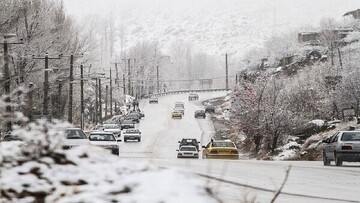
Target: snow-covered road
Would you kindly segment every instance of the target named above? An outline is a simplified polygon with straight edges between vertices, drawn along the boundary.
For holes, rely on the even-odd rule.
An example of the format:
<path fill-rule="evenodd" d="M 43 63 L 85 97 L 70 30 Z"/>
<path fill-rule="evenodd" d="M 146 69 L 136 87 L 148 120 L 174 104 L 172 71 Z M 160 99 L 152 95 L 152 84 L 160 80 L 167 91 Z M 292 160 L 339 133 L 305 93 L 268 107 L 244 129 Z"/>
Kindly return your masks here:
<path fill-rule="evenodd" d="M 179 169 L 210 176 L 216 179 L 204 178 L 204 184 L 210 185 L 224 202 L 240 202 L 246 199 L 256 198 L 256 202 L 270 202 L 275 193 L 268 190 L 275 190 L 279 188 L 284 178 L 286 169 L 292 164 L 289 178 L 283 190 L 284 194 L 280 195 L 276 202 L 360 202 L 360 164 L 347 163 L 342 167 L 324 167 L 320 161 L 304 162 L 240 160 L 228 160 L 176 159 L 176 151 L 179 140 L 183 138 L 198 138 L 204 146 L 209 140 L 214 131 L 213 126 L 209 118 L 203 119 L 195 119 L 193 114 L 196 109 L 203 109 L 200 101 L 220 96 L 224 96 L 226 92 L 216 92 L 212 93 L 199 93 L 200 100 L 188 102 L 186 94 L 165 96 L 159 98 L 159 104 L 149 104 L 147 100 L 143 101 L 140 106 L 147 116 L 141 120 L 139 127 L 142 132 L 142 139 L 141 143 L 133 142 L 122 143 L 120 147 L 120 157 L 134 161 L 148 161 L 158 166 L 179 168 Z M 171 112 L 176 101 L 183 101 L 185 105 L 185 116 L 181 119 L 171 119 Z"/>

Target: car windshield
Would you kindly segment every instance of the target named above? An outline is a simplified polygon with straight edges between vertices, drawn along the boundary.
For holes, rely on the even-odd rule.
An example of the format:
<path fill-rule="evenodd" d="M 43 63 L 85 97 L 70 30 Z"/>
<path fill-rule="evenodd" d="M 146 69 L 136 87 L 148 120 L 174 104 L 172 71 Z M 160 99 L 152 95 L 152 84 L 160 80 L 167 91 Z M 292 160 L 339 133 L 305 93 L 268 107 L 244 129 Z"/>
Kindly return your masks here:
<path fill-rule="evenodd" d="M 213 142 L 212 147 L 235 147 L 233 143 L 231 142 Z"/>
<path fill-rule="evenodd" d="M 111 134 L 90 134 L 89 139 L 91 141 L 116 141 L 115 137 Z"/>
<path fill-rule="evenodd" d="M 127 130 L 126 133 L 131 134 L 138 134 L 139 132 L 139 130 Z"/>
<path fill-rule="evenodd" d="M 181 146 L 180 151 L 197 151 L 195 147 L 182 147 Z"/>
<path fill-rule="evenodd" d="M 78 129 L 70 129 L 66 131 L 66 138 L 69 139 L 87 139 L 86 135 L 85 134 L 82 130 Z"/>
<path fill-rule="evenodd" d="M 360 132 L 344 132 L 342 135 L 341 140 L 344 141 L 360 141 Z"/>
<path fill-rule="evenodd" d="M 180 142 L 185 143 L 197 143 L 197 141 L 192 139 L 184 139 Z"/>

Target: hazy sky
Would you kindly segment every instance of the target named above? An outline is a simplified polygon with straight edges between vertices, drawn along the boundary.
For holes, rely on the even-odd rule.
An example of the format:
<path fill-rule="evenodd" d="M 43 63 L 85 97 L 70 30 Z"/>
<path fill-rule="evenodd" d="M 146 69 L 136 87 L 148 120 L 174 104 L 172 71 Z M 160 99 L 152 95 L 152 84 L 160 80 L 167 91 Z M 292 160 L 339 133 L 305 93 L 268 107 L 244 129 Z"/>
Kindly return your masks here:
<path fill-rule="evenodd" d="M 83 19 L 86 15 L 95 14 L 105 17 L 112 13 L 118 24 L 122 24 L 129 31 L 128 42 L 129 46 L 139 40 L 158 40 L 162 43 L 168 43 L 172 40 L 182 38 L 188 41 L 198 48 L 205 51 L 216 54 L 230 50 L 236 50 L 238 53 L 241 46 L 245 50 L 251 47 L 261 46 L 265 39 L 274 34 L 289 31 L 303 25 L 318 25 L 320 19 L 327 17 L 340 18 L 345 12 L 360 8 L 360 0 L 64 0 L 68 14 L 74 16 L 78 19 Z"/>

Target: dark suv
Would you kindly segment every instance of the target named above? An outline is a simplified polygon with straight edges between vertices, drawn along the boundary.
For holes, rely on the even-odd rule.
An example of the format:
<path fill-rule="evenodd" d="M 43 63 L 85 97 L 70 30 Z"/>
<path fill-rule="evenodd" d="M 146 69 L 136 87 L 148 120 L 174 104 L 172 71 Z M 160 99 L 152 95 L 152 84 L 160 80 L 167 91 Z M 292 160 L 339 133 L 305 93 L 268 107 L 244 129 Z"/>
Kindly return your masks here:
<path fill-rule="evenodd" d="M 183 146 L 188 145 L 195 146 L 199 152 L 199 142 L 200 144 L 199 140 L 198 142 L 196 138 L 184 138 L 180 141 L 178 141 L 179 145 L 179 149 Z"/>
<path fill-rule="evenodd" d="M 197 110 L 196 112 L 195 110 L 194 117 L 197 118 L 199 117 L 206 118 L 206 114 L 204 110 Z"/>
<path fill-rule="evenodd" d="M 206 105 L 205 112 L 206 113 L 215 113 L 215 107 L 212 105 L 208 105 L 207 107 Z"/>

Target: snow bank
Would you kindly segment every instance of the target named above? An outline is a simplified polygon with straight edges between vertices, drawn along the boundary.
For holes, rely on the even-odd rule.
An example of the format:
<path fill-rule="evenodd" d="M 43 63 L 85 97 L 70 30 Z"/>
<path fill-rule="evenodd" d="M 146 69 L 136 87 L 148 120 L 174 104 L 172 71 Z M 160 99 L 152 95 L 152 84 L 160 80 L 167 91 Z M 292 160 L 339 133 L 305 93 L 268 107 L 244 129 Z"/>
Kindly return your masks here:
<path fill-rule="evenodd" d="M 324 120 L 316 119 L 317 120 L 313 120 L 308 123 L 312 123 L 320 127 L 323 126 L 324 126 L 325 122 Z"/>
<path fill-rule="evenodd" d="M 111 154 L 108 150 L 94 146 L 80 146 L 65 151 L 58 147 L 50 148 L 59 143 L 57 137 L 63 136 L 63 131 L 58 127 L 62 124 L 32 124 L 31 131 L 25 133 L 27 128 L 15 130 L 15 134 L 23 133 L 22 138 L 27 137 L 26 142 L 1 142 L 1 151 L 0 162 L 1 170 L 0 192 L 0 202 L 62 202 L 66 203 L 77 202 L 101 203 L 114 202 L 189 202 L 218 202 L 215 198 L 211 196 L 201 180 L 195 175 L 171 169 L 160 168 L 144 163 L 135 164 Z M 29 152 L 38 154 L 31 156 Z"/>

